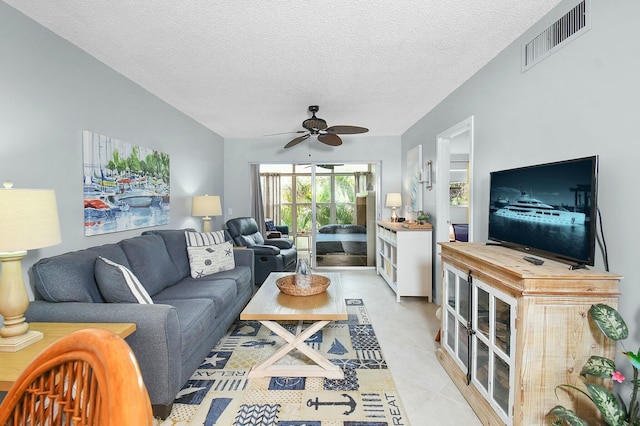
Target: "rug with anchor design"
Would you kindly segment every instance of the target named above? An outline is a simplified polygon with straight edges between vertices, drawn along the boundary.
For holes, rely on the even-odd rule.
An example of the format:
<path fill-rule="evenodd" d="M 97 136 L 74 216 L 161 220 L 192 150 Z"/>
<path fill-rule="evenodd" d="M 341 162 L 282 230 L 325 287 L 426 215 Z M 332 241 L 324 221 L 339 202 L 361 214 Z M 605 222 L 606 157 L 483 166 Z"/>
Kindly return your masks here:
<path fill-rule="evenodd" d="M 332 322 L 305 342 L 344 370 L 344 379 L 274 377 L 248 380 L 247 375 L 253 365 L 267 358 L 285 342 L 257 321 L 238 321 L 212 350 L 203 363 L 179 393 L 170 416 L 164 421 L 156 420 L 155 426 L 245 426 L 408 426 L 409 422 L 378 342 L 362 299 L 346 299 L 349 320 Z M 302 354 L 294 350 L 279 363 L 313 364 Z M 293 332 L 297 323 L 282 323 Z"/>

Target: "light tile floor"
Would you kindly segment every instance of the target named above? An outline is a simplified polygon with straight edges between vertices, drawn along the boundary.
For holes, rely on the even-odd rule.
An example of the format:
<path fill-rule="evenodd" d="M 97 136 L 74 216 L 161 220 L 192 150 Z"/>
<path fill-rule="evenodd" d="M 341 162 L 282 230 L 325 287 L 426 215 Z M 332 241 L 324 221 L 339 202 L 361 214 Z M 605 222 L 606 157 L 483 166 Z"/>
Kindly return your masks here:
<path fill-rule="evenodd" d="M 375 271 L 369 268 L 343 270 L 318 268 L 316 271 L 340 272 L 345 298 L 362 298 L 371 317 L 372 323 L 410 421 L 413 426 L 433 425 L 440 426 L 480 426 L 481 423 L 455 386 L 437 359 L 436 353 L 439 343 L 434 340 L 440 325 L 434 313 L 438 307 L 422 298 L 403 297 L 400 303 L 396 302 L 395 294 Z"/>

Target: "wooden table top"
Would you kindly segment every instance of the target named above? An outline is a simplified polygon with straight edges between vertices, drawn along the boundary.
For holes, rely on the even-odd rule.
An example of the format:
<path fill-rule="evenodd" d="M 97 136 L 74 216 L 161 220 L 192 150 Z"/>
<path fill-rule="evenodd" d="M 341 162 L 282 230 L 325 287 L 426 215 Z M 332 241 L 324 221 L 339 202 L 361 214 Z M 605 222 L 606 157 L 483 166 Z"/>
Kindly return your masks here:
<path fill-rule="evenodd" d="M 89 328 L 100 328 L 109 330 L 124 338 L 132 334 L 136 329 L 136 323 L 58 323 L 30 322 L 30 330 L 41 331 L 44 335 L 43 339 L 32 344 L 16 352 L 0 352 L 0 391 L 7 391 L 31 361 L 47 347 L 52 343 L 60 338 L 69 334 L 74 331 Z"/>
<path fill-rule="evenodd" d="M 293 274 L 289 272 L 271 273 L 240 315 L 240 320 L 270 320 L 274 321 L 283 320 L 346 320 L 348 317 L 340 279 L 340 273 L 319 273 L 318 275 L 326 276 L 331 282 L 326 292 L 311 296 L 292 296 L 281 293 L 276 284 L 278 278 Z"/>

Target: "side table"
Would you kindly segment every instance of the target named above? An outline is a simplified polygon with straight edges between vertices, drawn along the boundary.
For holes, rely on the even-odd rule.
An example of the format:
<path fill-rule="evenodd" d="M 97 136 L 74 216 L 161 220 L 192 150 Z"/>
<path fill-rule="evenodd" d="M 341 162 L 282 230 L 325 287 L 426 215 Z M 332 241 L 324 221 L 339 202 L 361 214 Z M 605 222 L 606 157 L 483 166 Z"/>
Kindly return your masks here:
<path fill-rule="evenodd" d="M 0 352 L 0 391 L 8 391 L 12 385 L 23 371 L 38 354 L 56 340 L 77 330 L 89 328 L 100 328 L 109 330 L 124 338 L 132 334 L 136 329 L 136 323 L 58 323 L 30 322 L 30 329 L 42 332 L 44 335 L 43 339 L 17 352 Z"/>
<path fill-rule="evenodd" d="M 309 258 L 311 258 L 311 234 L 310 232 L 306 232 L 302 233 L 298 232 L 295 237 L 295 244 L 298 251 L 298 252 L 303 251 L 305 251 L 309 253 Z M 306 246 L 302 247 L 300 246 L 298 242 L 301 238 L 306 240 Z"/>

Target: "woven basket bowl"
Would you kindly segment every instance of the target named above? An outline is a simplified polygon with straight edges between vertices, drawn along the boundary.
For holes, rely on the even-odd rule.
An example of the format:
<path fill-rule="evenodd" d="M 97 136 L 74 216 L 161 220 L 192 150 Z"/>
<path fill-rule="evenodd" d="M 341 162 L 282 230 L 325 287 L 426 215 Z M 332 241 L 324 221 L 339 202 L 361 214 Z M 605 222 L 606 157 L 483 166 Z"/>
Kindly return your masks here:
<path fill-rule="evenodd" d="M 283 277 L 276 280 L 276 284 L 282 293 L 294 296 L 310 296 L 322 293 L 326 291 L 330 284 L 330 279 L 324 276 L 315 274 L 311 275 L 311 288 L 297 288 L 295 282 L 295 274 Z"/>

